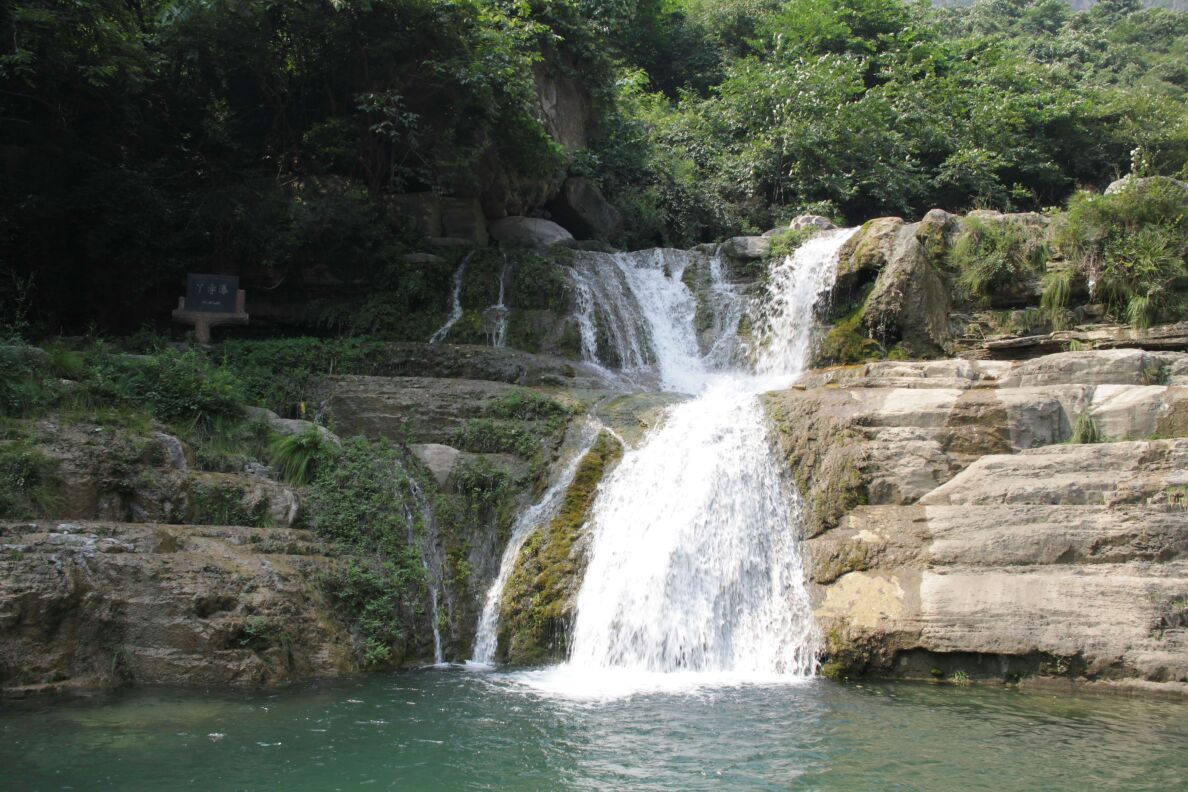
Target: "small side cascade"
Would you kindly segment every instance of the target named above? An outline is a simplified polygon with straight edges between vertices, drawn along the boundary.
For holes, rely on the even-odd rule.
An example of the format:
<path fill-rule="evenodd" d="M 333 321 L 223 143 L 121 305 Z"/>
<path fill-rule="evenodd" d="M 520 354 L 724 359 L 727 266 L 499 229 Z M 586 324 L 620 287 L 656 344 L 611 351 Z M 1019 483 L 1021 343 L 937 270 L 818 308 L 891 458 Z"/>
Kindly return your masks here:
<path fill-rule="evenodd" d="M 613 367 L 628 380 L 642 386 L 677 392 L 696 393 L 704 386 L 707 373 L 725 368 L 735 356 L 737 329 L 744 303 L 743 296 L 726 279 L 720 258 L 708 263 L 710 285 L 704 307 L 710 315 L 709 347 L 703 355 L 696 328 L 700 301 L 685 281 L 692 268 L 708 264 L 702 254 L 670 249 L 657 249 L 627 253 L 609 254 L 586 253 L 576 259 L 571 271 L 583 360 L 598 366 Z"/>
<path fill-rule="evenodd" d="M 844 228 L 823 232 L 805 242 L 770 271 L 767 295 L 757 312 L 753 345 L 756 372 L 763 375 L 782 375 L 803 370 L 809 361 L 816 322 L 814 313 L 821 296 L 832 287 L 836 279 L 839 253 L 842 247 L 856 232 L 857 228 Z"/>
<path fill-rule="evenodd" d="M 401 471 L 405 477 L 412 500 L 416 507 L 416 512 L 406 503 L 404 510 L 404 515 L 408 531 L 409 545 L 420 549 L 420 559 L 430 597 L 430 614 L 434 648 L 434 663 L 439 666 L 445 662 L 439 625 L 439 593 L 442 584 L 441 571 L 431 550 L 437 545 L 436 524 L 430 502 L 420 485 L 407 469 L 402 466 Z M 418 539 L 416 529 L 419 520 L 424 536 Z"/>
<path fill-rule="evenodd" d="M 504 253 L 504 264 L 500 274 L 498 299 L 497 303 L 485 309 L 483 314 L 484 326 L 488 342 L 493 347 L 501 348 L 506 346 L 506 340 L 509 316 L 510 312 L 505 303 L 505 289 L 509 266 L 506 253 Z"/>
<path fill-rule="evenodd" d="M 473 253 L 469 253 L 463 258 L 453 277 L 453 286 L 451 296 L 451 311 L 442 327 L 433 333 L 429 340 L 430 344 L 440 343 L 445 340 L 452 328 L 463 316 L 463 308 L 461 304 L 461 291 L 466 267 Z"/>
<path fill-rule="evenodd" d="M 575 290 L 583 360 L 594 365 L 615 367 L 625 374 L 647 370 L 653 361 L 646 321 L 634 297 L 620 261 L 623 254 L 578 253 L 569 273 Z"/>
<path fill-rule="evenodd" d="M 552 518 L 574 478 L 581 461 L 594 444 L 602 427 L 597 420 L 589 419 L 579 429 L 578 450 L 560 473 L 552 486 L 532 505 L 517 518 L 501 558 L 498 574 L 487 591 L 477 628 L 471 663 L 490 665 L 493 661 L 496 651 L 499 619 L 499 608 L 504 588 L 514 569 L 517 556 L 524 543 L 533 530 Z"/>
<path fill-rule="evenodd" d="M 739 360 L 739 346 L 738 329 L 745 311 L 746 301 L 738 287 L 727 279 L 725 266 L 722 255 L 722 245 L 718 245 L 708 262 L 710 284 L 708 299 L 712 324 L 710 329 L 712 341 L 705 355 L 706 362 L 712 369 L 723 370 L 735 366 Z"/>

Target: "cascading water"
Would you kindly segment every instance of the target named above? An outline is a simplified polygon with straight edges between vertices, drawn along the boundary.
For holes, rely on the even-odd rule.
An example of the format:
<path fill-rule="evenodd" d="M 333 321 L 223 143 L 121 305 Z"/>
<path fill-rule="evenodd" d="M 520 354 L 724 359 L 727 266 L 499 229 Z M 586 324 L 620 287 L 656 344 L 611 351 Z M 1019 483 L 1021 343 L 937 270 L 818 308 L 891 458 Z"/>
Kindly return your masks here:
<path fill-rule="evenodd" d="M 761 306 L 755 331 L 756 369 L 760 374 L 777 375 L 798 374 L 807 364 L 811 350 L 812 335 L 815 328 L 814 309 L 822 294 L 833 287 L 837 273 L 838 255 L 841 248 L 857 229 L 839 229 L 821 233 L 808 240 L 773 269 L 769 276 L 769 295 Z"/>
<path fill-rule="evenodd" d="M 401 470 L 409 488 L 409 492 L 419 514 L 419 522 L 418 516 L 406 502 L 404 509 L 404 516 L 408 531 L 407 537 L 410 547 L 421 546 L 420 558 L 430 596 L 430 611 L 431 627 L 434 645 L 434 664 L 439 665 L 444 663 L 444 658 L 439 625 L 439 591 L 441 587 L 441 571 L 431 550 L 436 544 L 436 525 L 431 505 L 423 490 L 409 471 L 401 466 Z M 418 522 L 424 534 L 423 540 L 419 542 L 416 533 Z"/>
<path fill-rule="evenodd" d="M 453 277 L 451 297 L 451 308 L 450 313 L 442 327 L 433 333 L 429 340 L 430 345 L 444 341 L 452 327 L 463 317 L 463 308 L 461 304 L 461 292 L 466 266 L 472 254 L 468 254 L 461 262 Z"/>
<path fill-rule="evenodd" d="M 486 309 L 483 314 L 486 335 L 491 346 L 500 348 L 505 346 L 510 311 L 505 303 L 505 288 L 508 271 L 508 264 L 505 253 L 504 265 L 500 275 L 499 283 L 498 302 Z"/>
<path fill-rule="evenodd" d="M 597 321 L 640 316 L 632 329 L 607 327 L 602 335 L 617 342 L 632 337 L 653 356 L 663 389 L 697 394 L 695 398 L 671 408 L 663 425 L 627 455 L 601 486 L 588 523 L 591 539 L 589 562 L 578 596 L 569 663 L 552 672 L 534 675 L 533 684 L 573 694 L 610 674 L 625 677 L 629 688 L 655 683 L 655 673 L 694 672 L 702 679 L 798 678 L 813 673 L 819 644 L 805 585 L 796 526 L 800 505 L 773 452 L 758 394 L 789 383 L 807 364 L 815 303 L 835 278 L 837 253 L 853 230 L 821 234 L 773 270 L 767 307 L 759 315 L 756 373 L 728 370 L 742 299 L 724 280 L 720 260 L 710 262 L 710 307 L 724 331 L 701 353 L 694 327 L 696 300 L 682 280 L 686 261 L 665 251 L 615 257 L 613 270 L 596 281 L 591 266 L 579 272 L 592 296 L 588 320 L 590 337 L 597 338 Z M 600 288 L 609 279 L 629 288 L 630 304 L 607 306 L 618 287 Z"/>

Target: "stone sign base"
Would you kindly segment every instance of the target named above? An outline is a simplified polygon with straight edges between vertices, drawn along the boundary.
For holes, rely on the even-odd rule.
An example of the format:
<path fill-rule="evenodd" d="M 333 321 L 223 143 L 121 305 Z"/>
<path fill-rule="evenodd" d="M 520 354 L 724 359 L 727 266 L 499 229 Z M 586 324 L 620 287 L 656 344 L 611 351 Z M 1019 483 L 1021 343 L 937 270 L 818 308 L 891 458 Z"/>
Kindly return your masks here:
<path fill-rule="evenodd" d="M 193 325 L 197 343 L 203 345 L 209 345 L 211 341 L 210 327 L 221 325 L 248 325 L 249 317 L 245 309 L 245 291 L 241 289 L 236 292 L 236 309 L 234 313 L 221 313 L 187 310 L 185 306 L 185 298 L 179 298 L 178 308 L 172 312 L 172 317 L 175 322 Z"/>

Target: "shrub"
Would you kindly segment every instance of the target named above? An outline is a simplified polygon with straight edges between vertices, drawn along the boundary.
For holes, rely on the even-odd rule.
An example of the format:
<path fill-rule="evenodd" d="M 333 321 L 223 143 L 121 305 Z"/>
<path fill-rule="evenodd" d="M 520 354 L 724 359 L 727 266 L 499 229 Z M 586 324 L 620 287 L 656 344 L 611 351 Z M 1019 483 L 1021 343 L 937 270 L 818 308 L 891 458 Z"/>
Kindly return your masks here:
<path fill-rule="evenodd" d="M 43 516 L 54 508 L 57 502 L 54 484 L 55 463 L 30 445 L 22 441 L 0 443 L 0 516 L 24 518 Z"/>
<path fill-rule="evenodd" d="M 371 559 L 351 559 L 319 578 L 318 584 L 338 609 L 347 617 L 357 638 L 356 652 L 363 667 L 375 667 L 400 658 L 396 655 L 409 636 L 408 626 L 409 592 L 425 585 L 422 576 L 419 581 L 409 578 L 421 570 L 414 564 L 399 565 Z"/>
<path fill-rule="evenodd" d="M 416 538 L 423 532 L 424 504 L 399 449 L 389 443 L 356 437 L 345 441 L 341 448 L 326 445 L 317 462 L 306 500 L 307 520 L 318 534 L 337 543 L 349 555 L 345 563 L 321 578 L 321 585 L 351 623 L 357 639 L 356 651 L 363 666 L 401 661 L 422 622 L 427 583 Z"/>
<path fill-rule="evenodd" d="M 131 384 L 133 394 L 144 399 L 160 419 L 167 421 L 188 421 L 198 424 L 206 424 L 220 417 L 236 417 L 242 414 L 243 402 L 242 388 L 236 377 L 228 369 L 214 366 L 204 354 L 193 350 L 180 355 L 169 353 L 149 358 L 148 362 L 136 372 Z"/>
<path fill-rule="evenodd" d="M 956 239 L 947 256 L 949 266 L 958 272 L 957 281 L 965 293 L 975 299 L 988 300 L 998 291 L 1017 286 L 1021 280 L 1034 276 L 1040 272 L 1048 255 L 1042 229 L 1010 221 L 987 222 L 974 218 L 966 218 Z"/>
<path fill-rule="evenodd" d="M 544 395 L 525 389 L 516 389 L 505 394 L 494 401 L 486 410 L 490 415 L 498 418 L 522 420 L 532 420 L 563 416 L 569 414 L 569 409 L 560 403 Z"/>
<path fill-rule="evenodd" d="M 1067 323 L 1067 306 L 1069 301 L 1074 273 L 1068 269 L 1058 269 L 1047 272 L 1044 277 L 1041 298 L 1041 308 L 1046 315 L 1053 330 L 1061 330 Z"/>
<path fill-rule="evenodd" d="M 32 414 L 52 401 L 52 392 L 46 380 L 45 357 L 40 350 L 22 345 L 0 346 L 0 415 L 16 417 Z"/>
<path fill-rule="evenodd" d="M 187 521 L 196 525 L 227 525 L 264 527 L 269 520 L 267 500 L 263 498 L 253 504 L 248 502 L 243 491 L 238 488 L 229 486 L 223 482 L 216 481 L 211 483 L 196 482 L 192 485 L 189 493 Z"/>
<path fill-rule="evenodd" d="M 534 436 L 515 424 L 488 419 L 471 419 L 458 428 L 454 436 L 454 445 L 462 450 L 477 453 L 509 453 L 525 458 L 532 458 L 538 447 L 538 441 Z"/>
<path fill-rule="evenodd" d="M 1155 181 L 1131 186 L 1114 195 L 1104 196 L 1079 193 L 1070 201 L 1068 212 L 1056 225 L 1054 243 L 1089 282 L 1111 315 L 1140 329 L 1160 321 L 1178 321 L 1188 309 L 1188 191 L 1170 182 Z"/>
<path fill-rule="evenodd" d="M 373 340 L 350 339 L 290 338 L 264 341 L 227 341 L 217 349 L 224 366 L 235 374 L 242 383 L 245 396 L 250 403 L 264 406 L 284 416 L 293 417 L 299 413 L 298 404 L 309 401 L 311 388 L 320 379 L 335 374 L 376 374 L 383 358 L 384 344 Z"/>
<path fill-rule="evenodd" d="M 820 231 L 815 226 L 798 229 L 786 229 L 774 235 L 771 239 L 771 244 L 767 255 L 767 259 L 782 259 L 794 253 L 803 244 Z"/>

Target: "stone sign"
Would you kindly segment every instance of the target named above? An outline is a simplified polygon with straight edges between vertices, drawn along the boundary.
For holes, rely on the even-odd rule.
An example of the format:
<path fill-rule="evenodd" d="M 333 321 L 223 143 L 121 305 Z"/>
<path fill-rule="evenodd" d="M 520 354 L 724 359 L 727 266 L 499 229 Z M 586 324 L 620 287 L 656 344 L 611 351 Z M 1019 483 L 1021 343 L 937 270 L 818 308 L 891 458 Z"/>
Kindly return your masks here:
<path fill-rule="evenodd" d="M 192 312 L 215 313 L 235 313 L 239 278 L 235 276 L 196 274 L 188 274 L 184 310 Z"/>
<path fill-rule="evenodd" d="M 197 343 L 205 345 L 211 342 L 210 328 L 219 325 L 247 325 L 250 320 L 245 308 L 245 292 L 238 288 L 238 276 L 198 274 L 188 274 L 186 296 L 178 300 L 178 308 L 172 312 L 173 321 L 193 325 Z"/>

